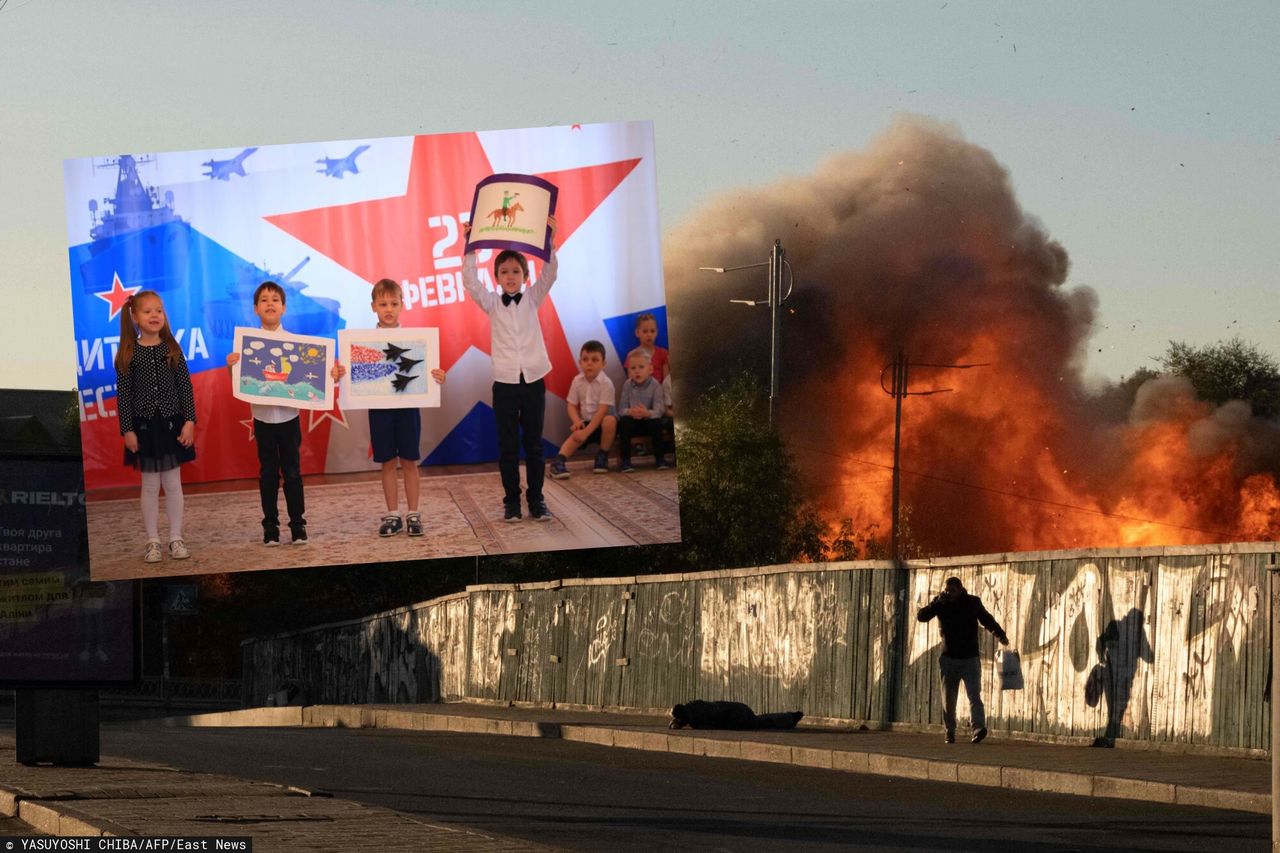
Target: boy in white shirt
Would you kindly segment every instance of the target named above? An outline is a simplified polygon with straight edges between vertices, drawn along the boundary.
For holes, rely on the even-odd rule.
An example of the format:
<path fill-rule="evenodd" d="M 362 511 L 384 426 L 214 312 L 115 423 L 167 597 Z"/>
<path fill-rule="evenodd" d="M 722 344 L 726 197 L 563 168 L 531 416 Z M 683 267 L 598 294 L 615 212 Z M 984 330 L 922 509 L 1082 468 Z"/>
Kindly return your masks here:
<path fill-rule="evenodd" d="M 574 378 L 566 400 L 572 432 L 561 447 L 558 456 L 550 463 L 551 477 L 555 479 L 567 479 L 570 475 L 567 469 L 567 458 L 585 444 L 598 443 L 599 449 L 595 458 L 593 473 L 602 474 L 608 471 L 608 449 L 612 444 L 616 433 L 617 419 L 614 411 L 615 389 L 611 379 L 603 372 L 606 360 L 606 352 L 603 343 L 590 339 L 581 347 L 579 363 L 582 372 Z"/>
<path fill-rule="evenodd" d="M 298 408 L 265 404 L 251 404 L 254 437 L 260 464 L 260 500 L 263 513 L 263 545 L 272 547 L 280 545 L 280 521 L 278 509 L 278 495 L 282 479 L 292 544 L 305 546 L 308 542 L 305 514 L 305 501 L 300 458 L 302 438 Z M 264 281 L 254 292 L 254 309 L 264 330 L 279 331 L 286 307 L 285 290 L 275 281 Z M 230 352 L 225 360 L 229 369 L 241 360 L 239 352 Z M 331 374 L 336 380 L 338 376 L 336 367 Z"/>
<path fill-rule="evenodd" d="M 551 518 L 542 493 L 544 475 L 542 437 L 545 409 L 545 377 L 552 370 L 538 319 L 538 309 L 555 280 L 559 263 L 554 248 L 555 220 L 548 216 L 553 242 L 551 254 L 536 283 L 524 290 L 529 278 L 528 261 L 521 253 L 506 249 L 494 259 L 494 277 L 501 293 L 488 292 L 478 278 L 474 250 L 466 252 L 463 263 L 463 285 L 473 302 L 489 315 L 491 328 L 491 355 L 493 380 L 493 405 L 497 422 L 500 473 L 504 490 L 504 521 L 521 521 L 519 469 L 519 452 L 522 446 L 525 454 L 526 498 L 532 519 L 548 522 Z M 464 224 L 464 235 L 469 236 L 470 224 Z"/>

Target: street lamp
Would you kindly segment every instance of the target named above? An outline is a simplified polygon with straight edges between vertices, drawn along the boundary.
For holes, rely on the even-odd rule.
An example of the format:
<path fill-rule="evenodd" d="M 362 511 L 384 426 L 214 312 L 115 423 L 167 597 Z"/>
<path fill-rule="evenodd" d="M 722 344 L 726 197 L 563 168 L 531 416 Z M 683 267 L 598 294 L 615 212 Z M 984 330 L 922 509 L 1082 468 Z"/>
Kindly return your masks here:
<path fill-rule="evenodd" d="M 700 267 L 699 270 L 720 273 L 763 267 L 769 267 L 768 297 L 764 300 L 730 299 L 730 303 L 751 306 L 769 306 L 771 310 L 771 342 L 769 407 L 768 414 L 770 427 L 775 423 L 778 393 L 778 372 L 780 356 L 780 337 L 781 307 L 791 295 L 794 283 L 794 276 L 779 239 L 775 241 L 768 260 L 764 262 L 730 267 Z M 786 293 L 782 292 L 782 274 L 784 266 L 788 274 L 788 282 Z"/>

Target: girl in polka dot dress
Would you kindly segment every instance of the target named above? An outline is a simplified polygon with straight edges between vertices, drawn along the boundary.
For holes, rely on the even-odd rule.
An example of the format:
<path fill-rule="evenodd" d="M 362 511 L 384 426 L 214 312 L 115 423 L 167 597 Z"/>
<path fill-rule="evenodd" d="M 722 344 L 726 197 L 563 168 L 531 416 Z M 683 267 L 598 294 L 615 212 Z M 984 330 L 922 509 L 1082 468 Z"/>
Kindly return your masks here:
<path fill-rule="evenodd" d="M 117 379 L 117 406 L 125 450 L 123 463 L 142 472 L 141 508 L 146 541 L 142 560 L 154 564 L 163 558 L 158 530 L 159 496 L 163 487 L 169 526 L 168 557 L 183 560 L 190 555 L 182 536 L 183 498 L 179 465 L 195 459 L 194 436 L 196 418 L 192 383 L 185 358 L 170 329 L 160 296 L 146 289 L 130 297 L 121 313 L 120 345 L 115 360 Z"/>

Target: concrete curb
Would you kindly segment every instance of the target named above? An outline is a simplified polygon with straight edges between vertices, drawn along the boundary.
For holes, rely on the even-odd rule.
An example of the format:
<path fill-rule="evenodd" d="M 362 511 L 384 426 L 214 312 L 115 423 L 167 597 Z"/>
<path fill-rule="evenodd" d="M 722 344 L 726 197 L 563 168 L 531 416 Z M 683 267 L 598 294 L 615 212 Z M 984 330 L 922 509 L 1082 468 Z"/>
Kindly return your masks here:
<path fill-rule="evenodd" d="M 136 836 L 134 832 L 111 822 L 90 817 L 74 807 L 65 803 L 34 798 L 33 794 L 23 789 L 0 786 L 0 815 L 18 819 L 32 826 L 36 831 L 54 836 Z"/>
<path fill-rule="evenodd" d="M 512 720 L 496 717 L 391 710 L 356 706 L 321 705 L 285 708 L 258 708 L 164 719 L 165 726 L 298 727 L 377 728 L 553 738 L 611 747 L 736 759 L 918 780 L 942 781 L 1014 790 L 1135 800 L 1271 814 L 1271 796 L 1267 794 L 1169 783 L 1110 775 L 1038 769 L 849 750 L 820 748 L 597 725 Z M 0 806 L 5 795 L 0 790 Z"/>

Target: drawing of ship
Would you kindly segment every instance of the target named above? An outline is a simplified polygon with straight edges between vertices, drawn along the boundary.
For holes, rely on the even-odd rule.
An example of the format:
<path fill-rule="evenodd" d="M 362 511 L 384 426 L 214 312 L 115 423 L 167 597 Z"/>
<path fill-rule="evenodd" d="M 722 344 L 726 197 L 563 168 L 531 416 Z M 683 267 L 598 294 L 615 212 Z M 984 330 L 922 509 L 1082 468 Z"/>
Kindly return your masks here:
<path fill-rule="evenodd" d="M 287 381 L 292 368 L 288 360 L 282 359 L 279 371 L 274 369 L 274 365 L 270 363 L 264 368 L 263 373 L 264 378 L 271 381 Z"/>

